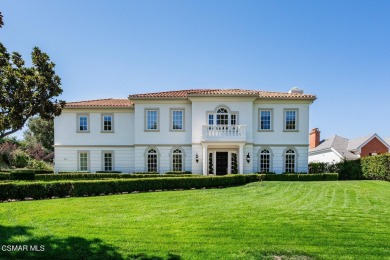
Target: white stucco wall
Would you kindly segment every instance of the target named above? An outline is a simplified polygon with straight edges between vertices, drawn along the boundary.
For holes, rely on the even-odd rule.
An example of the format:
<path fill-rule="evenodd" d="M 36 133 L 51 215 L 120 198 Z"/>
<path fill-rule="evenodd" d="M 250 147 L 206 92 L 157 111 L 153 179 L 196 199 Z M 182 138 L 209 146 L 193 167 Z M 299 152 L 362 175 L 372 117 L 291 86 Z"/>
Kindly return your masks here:
<path fill-rule="evenodd" d="M 271 144 L 290 145 L 309 145 L 309 102 L 304 103 L 295 101 L 256 101 L 253 107 L 253 116 L 252 121 L 256 123 L 253 124 L 253 131 L 254 135 L 253 140 L 254 144 L 273 145 Z M 298 109 L 298 131 L 284 131 L 284 109 Z M 273 131 L 263 131 L 259 130 L 259 109 L 273 109 Z"/>
<path fill-rule="evenodd" d="M 142 101 L 137 101 L 135 107 L 135 125 L 134 123 L 135 141 L 135 145 L 151 145 L 162 144 L 183 145 L 187 145 L 191 144 L 191 137 L 192 109 L 191 104 L 187 101 L 178 100 L 180 101 L 148 101 L 147 103 Z M 170 114 L 171 108 L 185 108 L 185 115 L 184 122 L 185 126 L 184 131 L 170 131 Z M 159 131 L 145 131 L 145 121 L 146 117 L 145 113 L 145 109 L 151 109 L 156 108 L 159 110 Z"/>
<path fill-rule="evenodd" d="M 68 171 L 78 171 L 78 152 L 80 151 L 89 153 L 90 164 L 89 171 L 92 172 L 101 171 L 103 170 L 102 159 L 102 151 L 113 151 L 114 155 L 113 166 L 113 171 L 121 171 L 125 173 L 132 172 L 134 171 L 134 147 L 111 147 L 107 146 L 103 147 L 86 147 L 75 146 L 73 147 L 55 147 L 55 172 Z"/>
<path fill-rule="evenodd" d="M 193 97 L 188 100 L 135 100 L 135 109 L 65 109 L 61 115 L 55 119 L 55 171 L 77 171 L 77 151 L 82 150 L 90 151 L 90 172 L 102 170 L 102 163 L 101 153 L 105 150 L 113 150 L 115 154 L 114 170 L 126 172 L 147 171 L 145 153 L 148 148 L 155 147 L 159 153 L 159 170 L 161 174 L 171 170 L 170 150 L 174 147 L 181 147 L 185 152 L 184 169 L 200 175 L 203 171 L 203 163 L 208 163 L 208 158 L 203 158 L 202 135 L 202 125 L 208 125 L 207 113 L 215 111 L 216 107 L 225 106 L 233 112 L 238 112 L 238 125 L 246 125 L 246 134 L 247 138 L 244 144 L 244 173 L 258 172 L 259 163 L 258 152 L 260 148 L 267 147 L 272 150 L 272 171 L 279 173 L 284 172 L 284 159 L 283 154 L 286 148 L 294 148 L 297 152 L 297 172 L 307 172 L 308 156 L 309 112 L 309 102 L 303 101 L 256 100 L 252 97 L 229 98 L 223 97 Z M 259 108 L 271 108 L 273 112 L 273 132 L 258 132 Z M 298 132 L 284 132 L 284 109 L 298 109 Z M 159 131 L 145 131 L 145 112 L 146 108 L 159 108 Z M 171 108 L 183 108 L 185 112 L 184 122 L 185 126 L 184 131 L 170 131 Z M 114 113 L 114 133 L 101 133 L 101 117 L 103 113 Z M 77 114 L 89 113 L 90 133 L 80 133 L 76 132 L 77 124 Z M 246 163 L 246 156 L 249 152 L 251 158 L 250 162 Z M 195 154 L 198 154 L 199 162 L 195 161 Z M 220 142 L 221 147 L 226 143 Z M 238 143 L 234 148 L 238 148 Z"/>
<path fill-rule="evenodd" d="M 61 115 L 54 120 L 54 132 L 55 146 L 62 145 L 134 145 L 134 113 L 133 109 L 83 109 L 85 110 L 77 109 L 64 109 Z M 101 128 L 102 121 L 100 116 L 105 113 L 114 114 L 114 133 L 102 133 Z M 90 130 L 88 133 L 77 133 L 77 114 L 89 114 Z"/>

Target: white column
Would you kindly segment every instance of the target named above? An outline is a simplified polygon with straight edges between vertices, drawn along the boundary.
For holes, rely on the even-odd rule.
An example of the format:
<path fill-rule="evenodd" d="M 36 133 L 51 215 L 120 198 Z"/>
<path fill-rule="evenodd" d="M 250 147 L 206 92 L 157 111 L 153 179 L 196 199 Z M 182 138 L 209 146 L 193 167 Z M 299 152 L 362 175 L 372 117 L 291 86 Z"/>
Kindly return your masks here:
<path fill-rule="evenodd" d="M 244 164 L 244 146 L 245 145 L 241 144 L 239 146 L 239 174 L 243 174 Z"/>
<path fill-rule="evenodd" d="M 208 173 L 208 159 L 207 144 L 203 144 L 203 175 L 207 175 Z"/>

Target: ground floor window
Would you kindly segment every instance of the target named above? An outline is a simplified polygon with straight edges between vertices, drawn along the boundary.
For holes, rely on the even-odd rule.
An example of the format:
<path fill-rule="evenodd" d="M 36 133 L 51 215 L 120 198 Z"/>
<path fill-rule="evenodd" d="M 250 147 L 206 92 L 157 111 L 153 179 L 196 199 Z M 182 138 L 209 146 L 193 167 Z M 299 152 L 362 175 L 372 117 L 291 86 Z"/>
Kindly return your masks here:
<path fill-rule="evenodd" d="M 147 171 L 150 172 L 158 172 L 158 155 L 156 150 L 154 149 L 149 149 L 147 153 Z"/>
<path fill-rule="evenodd" d="M 296 152 L 292 149 L 288 149 L 285 153 L 285 172 L 291 173 L 295 172 L 296 162 Z"/>
<path fill-rule="evenodd" d="M 79 169 L 77 170 L 82 171 L 88 171 L 88 152 L 79 152 Z"/>
<path fill-rule="evenodd" d="M 271 170 L 271 154 L 269 150 L 267 149 L 262 149 L 260 153 L 260 159 L 259 172 L 270 172 Z"/>
<path fill-rule="evenodd" d="M 172 153 L 172 170 L 175 171 L 183 171 L 183 154 L 181 150 L 179 149 L 175 149 Z"/>
<path fill-rule="evenodd" d="M 103 170 L 106 171 L 113 171 L 113 154 L 111 152 L 107 152 L 103 154 L 103 163 L 104 165 Z"/>

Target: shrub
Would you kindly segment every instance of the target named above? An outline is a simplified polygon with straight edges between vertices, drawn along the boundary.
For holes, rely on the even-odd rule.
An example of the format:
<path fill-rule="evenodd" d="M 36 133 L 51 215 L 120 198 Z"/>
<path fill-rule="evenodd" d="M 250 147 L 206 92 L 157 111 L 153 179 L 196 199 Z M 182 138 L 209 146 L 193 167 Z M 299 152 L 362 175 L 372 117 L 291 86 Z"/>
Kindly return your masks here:
<path fill-rule="evenodd" d="M 96 171 L 96 173 L 123 173 L 120 171 Z"/>
<path fill-rule="evenodd" d="M 10 173 L 10 179 L 13 180 L 34 180 L 35 178 L 35 172 L 31 170 L 12 170 Z"/>
<path fill-rule="evenodd" d="M 31 197 L 35 199 L 49 198 L 53 196 L 59 197 L 72 196 L 98 195 L 103 194 L 139 191 L 164 190 L 201 188 L 222 187 L 241 185 L 247 183 L 247 177 L 244 175 L 226 175 L 228 176 L 194 178 L 190 177 L 168 178 L 150 178 L 146 179 L 142 178 L 126 179 L 104 180 L 63 181 L 51 182 L 32 182 L 0 183 L 0 200 L 11 199 L 23 199 L 27 197 Z"/>
<path fill-rule="evenodd" d="M 390 181 L 390 154 L 384 154 L 380 155 L 373 156 L 367 157 L 365 157 L 361 159 L 361 165 L 363 176 L 368 179 L 371 179 L 386 180 Z"/>
<path fill-rule="evenodd" d="M 0 180 L 9 180 L 10 178 L 10 173 L 6 172 L 0 172 Z"/>
<path fill-rule="evenodd" d="M 11 158 L 11 165 L 15 166 L 17 168 L 23 168 L 27 166 L 30 159 L 29 155 L 25 152 L 21 150 L 18 149 L 13 152 L 12 151 Z"/>
<path fill-rule="evenodd" d="M 147 178 L 180 177 L 198 177 L 202 175 L 186 175 L 182 174 L 174 175 L 166 175 L 144 174 L 135 174 L 137 175 L 131 174 L 109 173 L 79 173 L 75 172 L 73 173 L 50 174 L 49 175 L 43 174 L 34 176 L 36 180 L 52 181 L 59 180 L 81 180 L 85 179 L 89 180 L 110 179 L 114 179 L 121 178 L 125 179 L 136 178 Z"/>
<path fill-rule="evenodd" d="M 87 174 L 91 172 L 88 171 L 62 171 L 58 172 L 58 174 Z"/>
<path fill-rule="evenodd" d="M 340 181 L 341 180 L 359 180 L 364 179 L 364 178 L 361 166 L 361 159 L 357 159 L 359 160 L 344 160 L 341 162 L 337 164 L 339 176 Z"/>
<path fill-rule="evenodd" d="M 30 159 L 30 160 L 27 166 L 29 169 L 42 170 L 53 172 L 53 167 L 50 165 L 43 161 L 39 161 L 34 159 Z"/>
<path fill-rule="evenodd" d="M 193 173 L 190 171 L 170 171 L 165 173 L 166 174 L 176 174 L 174 175 L 185 174 L 190 175 Z"/>
<path fill-rule="evenodd" d="M 131 174 L 159 174 L 159 172 L 134 172 Z"/>

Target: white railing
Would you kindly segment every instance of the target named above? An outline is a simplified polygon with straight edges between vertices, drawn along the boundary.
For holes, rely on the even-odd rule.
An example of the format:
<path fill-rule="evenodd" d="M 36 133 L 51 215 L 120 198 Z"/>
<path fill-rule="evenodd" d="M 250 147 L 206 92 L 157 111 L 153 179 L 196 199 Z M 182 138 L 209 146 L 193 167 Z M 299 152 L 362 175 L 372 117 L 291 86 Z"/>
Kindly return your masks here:
<path fill-rule="evenodd" d="M 211 140 L 222 140 L 220 141 L 229 140 L 243 140 L 243 142 L 246 138 L 246 125 L 203 125 L 202 128 L 202 138 L 204 141 Z"/>

